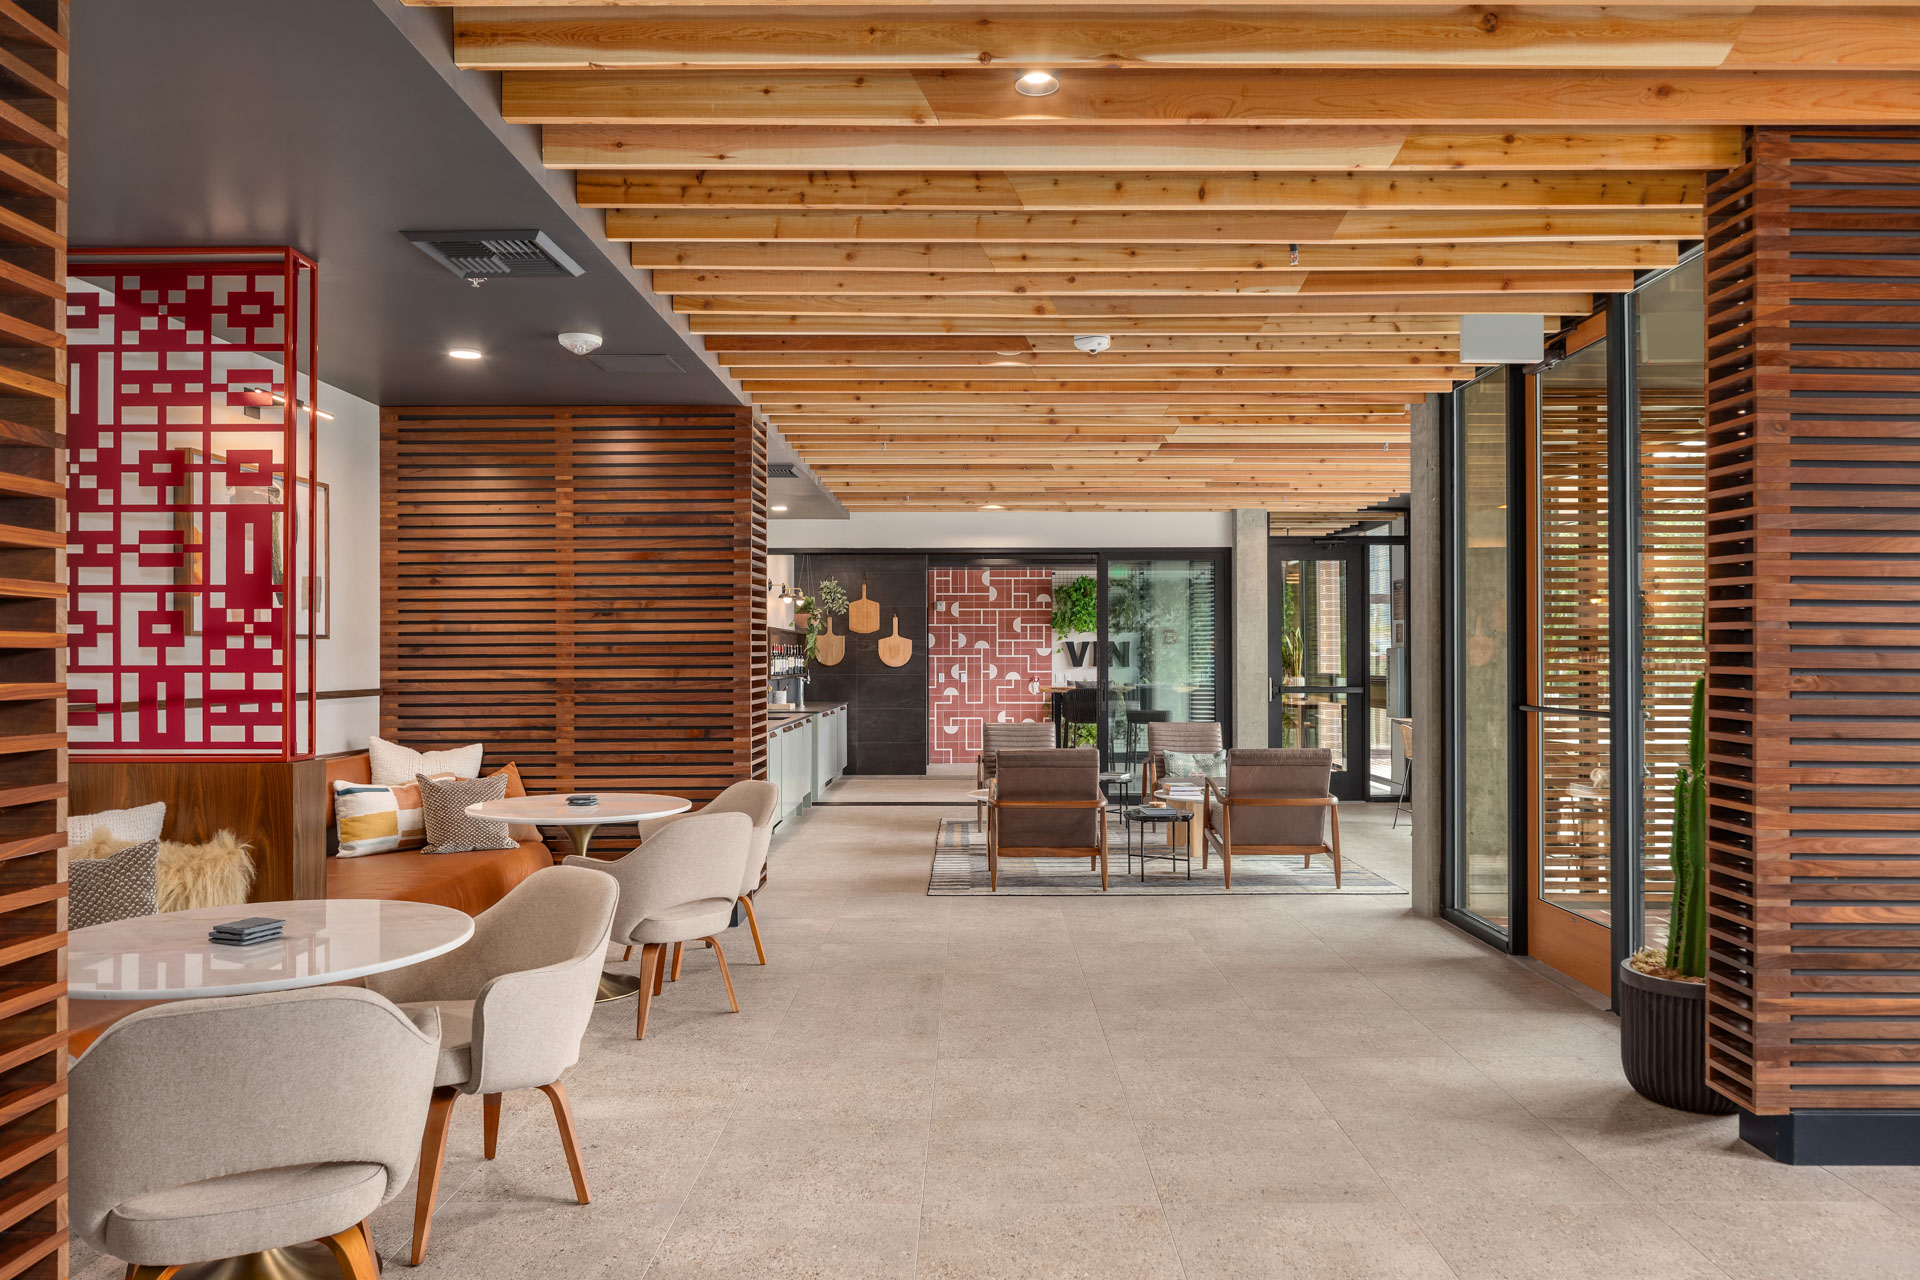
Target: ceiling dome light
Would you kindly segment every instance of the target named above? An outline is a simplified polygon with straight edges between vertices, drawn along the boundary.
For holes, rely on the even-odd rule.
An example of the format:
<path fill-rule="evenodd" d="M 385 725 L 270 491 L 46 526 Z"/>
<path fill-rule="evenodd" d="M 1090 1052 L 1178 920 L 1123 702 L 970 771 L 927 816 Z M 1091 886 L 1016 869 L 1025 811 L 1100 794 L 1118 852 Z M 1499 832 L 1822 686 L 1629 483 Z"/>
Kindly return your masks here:
<path fill-rule="evenodd" d="M 483 354 L 479 349 L 463 347 L 454 347 L 447 350 L 447 355 L 452 358 L 461 360 L 476 361 L 483 358 Z"/>
<path fill-rule="evenodd" d="M 1015 83 L 1016 90 L 1023 95 L 1039 97 L 1051 95 L 1059 89 L 1061 83 L 1053 73 L 1043 70 L 1032 70 L 1020 76 Z"/>
<path fill-rule="evenodd" d="M 789 508 L 785 505 L 774 505 L 769 509 L 775 513 L 782 513 L 788 511 Z"/>

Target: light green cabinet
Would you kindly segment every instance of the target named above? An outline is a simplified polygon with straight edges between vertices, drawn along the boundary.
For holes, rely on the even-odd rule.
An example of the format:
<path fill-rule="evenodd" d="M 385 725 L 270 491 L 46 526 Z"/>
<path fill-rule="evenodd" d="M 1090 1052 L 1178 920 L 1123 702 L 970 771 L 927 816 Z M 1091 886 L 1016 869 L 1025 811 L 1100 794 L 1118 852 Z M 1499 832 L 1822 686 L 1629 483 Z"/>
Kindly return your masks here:
<path fill-rule="evenodd" d="M 768 735 L 766 777 L 781 789 L 777 817 L 784 822 L 824 796 L 828 786 L 843 775 L 848 761 L 848 713 L 843 706 L 784 725 Z"/>

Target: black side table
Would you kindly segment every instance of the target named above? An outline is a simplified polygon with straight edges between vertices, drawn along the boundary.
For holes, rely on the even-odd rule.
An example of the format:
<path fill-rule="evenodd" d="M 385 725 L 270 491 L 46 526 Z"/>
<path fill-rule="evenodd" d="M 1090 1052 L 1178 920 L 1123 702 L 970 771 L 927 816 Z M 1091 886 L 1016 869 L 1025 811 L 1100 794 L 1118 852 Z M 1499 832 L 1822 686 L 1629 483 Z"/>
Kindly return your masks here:
<path fill-rule="evenodd" d="M 1171 807 L 1135 806 L 1123 810 L 1123 822 L 1126 840 L 1127 871 L 1131 871 L 1134 857 L 1141 859 L 1140 878 L 1144 884 L 1147 859 L 1164 858 L 1170 862 L 1170 869 L 1177 870 L 1184 864 L 1187 879 L 1191 880 L 1190 841 L 1184 836 L 1184 828 L 1193 821 L 1194 813 L 1190 810 Z M 1165 823 L 1167 844 L 1163 850 L 1153 850 L 1147 843 L 1147 828 Z M 1133 830 L 1135 822 L 1141 826 L 1141 848 L 1136 852 L 1133 846 Z"/>

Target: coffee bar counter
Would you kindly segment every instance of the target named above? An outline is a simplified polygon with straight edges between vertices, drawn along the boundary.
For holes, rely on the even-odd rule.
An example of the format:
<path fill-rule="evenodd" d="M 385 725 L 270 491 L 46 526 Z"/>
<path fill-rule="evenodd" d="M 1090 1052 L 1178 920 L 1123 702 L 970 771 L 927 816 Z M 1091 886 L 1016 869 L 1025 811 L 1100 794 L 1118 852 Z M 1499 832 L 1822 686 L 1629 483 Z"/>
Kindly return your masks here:
<path fill-rule="evenodd" d="M 779 821 L 789 819 L 823 796 L 827 788 L 843 774 L 848 760 L 848 711 L 846 703 L 822 703 L 800 709 L 772 708 L 769 717 L 767 777 L 780 787 Z"/>

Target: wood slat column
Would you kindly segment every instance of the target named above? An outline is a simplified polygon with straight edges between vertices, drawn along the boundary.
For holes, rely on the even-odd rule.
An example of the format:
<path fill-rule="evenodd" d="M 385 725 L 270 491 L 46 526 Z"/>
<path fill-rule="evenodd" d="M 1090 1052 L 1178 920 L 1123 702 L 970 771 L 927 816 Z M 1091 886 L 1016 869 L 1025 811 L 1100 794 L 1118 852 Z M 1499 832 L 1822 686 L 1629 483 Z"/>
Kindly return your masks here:
<path fill-rule="evenodd" d="M 1709 778 L 1709 1083 L 1744 1108 L 1743 1136 L 1786 1161 L 1832 1163 L 1913 1162 L 1920 1142 L 1920 788 L 1920 400 L 1920 243 L 1911 210 L 1920 204 L 1920 129 L 1752 130 L 1748 163 L 1711 183 L 1707 194 Z"/>
<path fill-rule="evenodd" d="M 0 78 L 4 79 L 5 142 L 0 142 L 0 265 L 8 279 L 0 319 L 8 337 L 0 348 L 0 641 L 0 1254 L 0 1276 L 56 1280 L 68 1274 L 67 1189 L 66 814 L 65 598 L 66 566 L 65 454 L 68 10 L 61 0 L 19 0 L 0 6 Z"/>
<path fill-rule="evenodd" d="M 766 716 L 766 439 L 746 407 L 410 408 L 382 412 L 382 735 L 422 749 L 485 742 L 490 764 L 517 761 L 530 791 L 657 790 L 705 801 L 734 780 L 764 775 Z"/>

